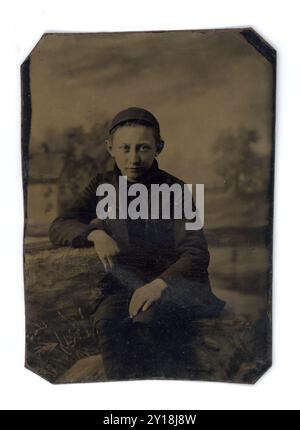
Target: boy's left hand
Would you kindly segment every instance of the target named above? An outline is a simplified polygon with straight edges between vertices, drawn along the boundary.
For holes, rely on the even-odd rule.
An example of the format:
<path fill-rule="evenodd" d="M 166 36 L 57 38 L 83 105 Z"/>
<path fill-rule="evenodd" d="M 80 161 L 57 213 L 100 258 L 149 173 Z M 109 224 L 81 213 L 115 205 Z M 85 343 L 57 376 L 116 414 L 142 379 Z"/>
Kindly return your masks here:
<path fill-rule="evenodd" d="M 151 282 L 135 290 L 132 296 L 129 307 L 129 314 L 131 318 L 135 316 L 140 310 L 145 311 L 156 301 L 160 299 L 161 296 L 164 289 L 167 288 L 167 285 L 162 279 L 158 278 Z"/>

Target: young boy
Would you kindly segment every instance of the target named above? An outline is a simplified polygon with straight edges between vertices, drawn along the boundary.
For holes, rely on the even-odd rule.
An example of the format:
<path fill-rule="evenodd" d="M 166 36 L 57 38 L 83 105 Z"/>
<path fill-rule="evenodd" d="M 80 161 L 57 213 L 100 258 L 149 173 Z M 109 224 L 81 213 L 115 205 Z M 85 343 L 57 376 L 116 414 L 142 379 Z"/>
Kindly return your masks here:
<path fill-rule="evenodd" d="M 102 292 L 97 310 L 94 315 L 94 321 L 107 379 L 114 380 L 163 376 L 165 377 L 186 376 L 178 374 L 179 362 L 184 359 L 184 345 L 189 343 L 192 333 L 191 321 L 196 318 L 217 317 L 224 306 L 224 302 L 216 297 L 211 291 L 208 274 L 209 255 L 204 235 L 202 230 L 186 230 L 185 219 L 178 219 L 171 215 L 170 219 L 122 219 L 122 217 L 102 219 L 97 218 L 96 209 L 99 199 L 95 193 L 100 184 L 113 184 L 118 194 L 119 180 L 120 176 L 127 177 L 128 186 L 138 183 L 144 185 L 150 190 L 151 184 L 178 184 L 183 187 L 183 182 L 159 168 L 156 158 L 165 146 L 160 134 L 160 126 L 153 114 L 142 108 L 132 107 L 118 113 L 112 121 L 107 142 L 107 149 L 115 161 L 115 171 L 96 175 L 71 208 L 65 210 L 50 226 L 50 238 L 54 244 L 78 247 L 93 245 L 106 272 L 100 286 Z M 128 204 L 132 201 L 128 195 Z"/>

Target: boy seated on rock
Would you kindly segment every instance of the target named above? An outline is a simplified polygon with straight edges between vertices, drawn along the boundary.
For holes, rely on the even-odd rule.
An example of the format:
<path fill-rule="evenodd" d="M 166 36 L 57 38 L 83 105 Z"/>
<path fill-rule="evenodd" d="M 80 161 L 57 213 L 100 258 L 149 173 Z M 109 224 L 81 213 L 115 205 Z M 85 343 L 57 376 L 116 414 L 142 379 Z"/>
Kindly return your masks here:
<path fill-rule="evenodd" d="M 186 230 L 186 218 L 177 219 L 171 209 L 170 220 L 160 217 L 153 219 L 122 217 L 99 219 L 95 212 L 100 199 L 97 190 L 100 184 L 112 184 L 118 193 L 119 177 L 127 177 L 127 186 L 142 184 L 150 190 L 151 184 L 184 185 L 182 181 L 159 168 L 156 158 L 165 146 L 160 134 L 160 126 L 154 115 L 145 109 L 132 107 L 118 113 L 112 121 L 107 142 L 107 149 L 115 161 L 114 171 L 96 175 L 71 207 L 63 211 L 50 227 L 50 238 L 55 245 L 79 247 L 93 246 L 106 272 L 100 283 L 101 293 L 96 311 L 93 317 L 107 380 L 154 377 L 186 377 L 184 373 L 178 374 L 181 363 L 185 363 L 185 345 L 189 344 L 193 335 L 191 321 L 198 318 L 218 317 L 225 304 L 211 292 L 208 274 L 209 254 L 203 230 Z M 116 212 L 120 215 L 120 207 L 117 200 Z M 133 200 L 128 196 L 127 206 Z"/>

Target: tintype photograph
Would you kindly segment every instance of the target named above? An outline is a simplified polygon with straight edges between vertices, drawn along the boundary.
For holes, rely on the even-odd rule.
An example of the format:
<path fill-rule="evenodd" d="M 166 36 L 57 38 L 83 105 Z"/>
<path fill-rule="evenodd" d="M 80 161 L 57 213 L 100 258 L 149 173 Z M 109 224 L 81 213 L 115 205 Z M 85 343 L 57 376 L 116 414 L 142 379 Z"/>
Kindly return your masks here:
<path fill-rule="evenodd" d="M 26 368 L 53 383 L 96 382 L 159 379 L 218 381 L 253 384 L 270 368 L 272 360 L 272 244 L 276 52 L 256 31 L 245 29 L 102 33 L 45 33 L 21 66 L 22 92 L 22 161 L 24 204 L 24 269 L 26 328 Z"/>

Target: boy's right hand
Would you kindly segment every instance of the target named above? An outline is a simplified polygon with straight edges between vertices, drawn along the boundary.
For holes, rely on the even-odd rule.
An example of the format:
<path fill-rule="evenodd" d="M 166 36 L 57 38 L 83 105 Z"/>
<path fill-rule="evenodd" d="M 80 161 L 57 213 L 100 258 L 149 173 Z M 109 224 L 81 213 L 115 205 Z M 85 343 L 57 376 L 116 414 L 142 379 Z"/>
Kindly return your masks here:
<path fill-rule="evenodd" d="M 114 265 L 114 260 L 120 252 L 120 250 L 115 240 L 110 237 L 105 231 L 101 230 L 93 230 L 87 237 L 88 240 L 94 243 L 94 247 L 106 271 L 110 268 L 112 269 Z"/>

